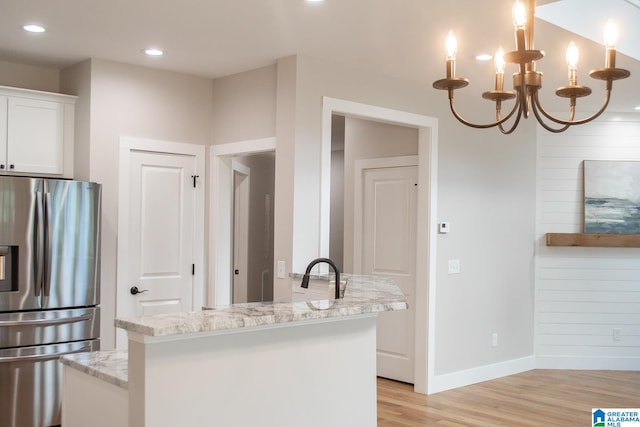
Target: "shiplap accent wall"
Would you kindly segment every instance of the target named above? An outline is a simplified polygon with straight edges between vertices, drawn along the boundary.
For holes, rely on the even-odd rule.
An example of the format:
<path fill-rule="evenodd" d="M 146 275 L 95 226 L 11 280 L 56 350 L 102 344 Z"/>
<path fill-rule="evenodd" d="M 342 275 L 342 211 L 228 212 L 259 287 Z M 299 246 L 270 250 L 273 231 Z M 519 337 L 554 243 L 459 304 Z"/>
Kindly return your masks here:
<path fill-rule="evenodd" d="M 593 123 L 572 128 L 565 133 L 555 134 L 540 130 L 537 139 L 537 207 L 535 288 L 536 296 L 536 357 L 538 368 L 640 370 L 640 248 L 545 247 L 544 236 L 546 232 L 583 232 L 583 160 L 640 160 L 640 114 L 604 116 Z M 620 341 L 614 340 L 614 328 L 620 330 Z"/>

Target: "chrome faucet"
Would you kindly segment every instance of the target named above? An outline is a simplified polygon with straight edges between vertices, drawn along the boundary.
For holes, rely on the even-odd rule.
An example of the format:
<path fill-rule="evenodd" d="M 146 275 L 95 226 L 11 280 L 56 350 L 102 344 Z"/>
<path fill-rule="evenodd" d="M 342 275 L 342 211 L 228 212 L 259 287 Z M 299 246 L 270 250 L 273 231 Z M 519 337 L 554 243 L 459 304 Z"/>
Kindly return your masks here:
<path fill-rule="evenodd" d="M 332 268 L 335 274 L 335 299 L 340 299 L 340 272 L 336 264 L 331 260 L 327 258 L 317 258 L 309 263 L 307 267 L 301 283 L 301 288 L 308 288 L 309 284 L 310 274 L 311 270 L 316 264 L 321 263 L 325 263 L 329 264 Z"/>

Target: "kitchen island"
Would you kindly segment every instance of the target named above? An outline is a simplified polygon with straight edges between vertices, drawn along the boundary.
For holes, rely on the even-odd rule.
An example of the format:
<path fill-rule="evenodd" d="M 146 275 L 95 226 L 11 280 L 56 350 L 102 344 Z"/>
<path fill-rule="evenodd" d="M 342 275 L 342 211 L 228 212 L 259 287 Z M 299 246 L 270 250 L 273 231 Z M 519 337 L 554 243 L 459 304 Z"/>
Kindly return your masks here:
<path fill-rule="evenodd" d="M 117 385 L 128 397 L 126 404 L 117 404 L 120 411 L 127 411 L 129 424 L 136 427 L 193 426 L 336 426 L 363 427 L 376 425 L 376 317 L 378 312 L 407 309 L 406 298 L 390 279 L 365 276 L 349 276 L 343 298 L 336 300 L 311 294 L 307 300 L 294 282 L 293 302 L 239 304 L 206 308 L 201 311 L 115 320 L 116 326 L 127 330 L 129 339 L 126 384 Z M 90 367 L 91 361 L 81 363 L 70 356 L 65 359 L 65 393 L 63 397 L 63 426 L 76 427 L 75 420 L 82 420 L 82 408 L 91 404 L 78 400 L 91 399 L 91 389 L 81 390 L 83 382 L 76 377 L 87 376 L 86 386 L 94 387 L 103 382 L 113 387 L 115 383 L 101 380 L 96 373 L 107 369 Z"/>

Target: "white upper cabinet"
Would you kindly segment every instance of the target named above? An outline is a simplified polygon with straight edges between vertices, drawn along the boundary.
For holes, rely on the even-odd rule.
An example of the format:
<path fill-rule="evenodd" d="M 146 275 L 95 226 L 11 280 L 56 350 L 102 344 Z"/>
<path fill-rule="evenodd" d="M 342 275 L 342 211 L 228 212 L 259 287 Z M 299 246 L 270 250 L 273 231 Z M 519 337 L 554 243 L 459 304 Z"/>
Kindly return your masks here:
<path fill-rule="evenodd" d="M 73 141 L 75 97 L 67 95 L 5 87 L 0 87 L 0 174 L 36 174 L 62 176 L 71 178 L 73 174 Z"/>

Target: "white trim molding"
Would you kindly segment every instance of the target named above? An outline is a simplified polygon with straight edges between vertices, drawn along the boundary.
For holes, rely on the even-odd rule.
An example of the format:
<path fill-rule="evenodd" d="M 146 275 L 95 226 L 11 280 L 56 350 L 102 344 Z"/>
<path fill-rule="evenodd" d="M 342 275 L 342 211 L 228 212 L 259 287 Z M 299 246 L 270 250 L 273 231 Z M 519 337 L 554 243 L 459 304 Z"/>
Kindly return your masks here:
<path fill-rule="evenodd" d="M 640 357 L 627 357 L 623 356 L 617 357 L 592 357 L 570 356 L 536 356 L 536 369 L 551 369 L 580 370 L 607 370 L 640 371 Z"/>
<path fill-rule="evenodd" d="M 451 373 L 431 376 L 429 379 L 429 386 L 428 393 L 431 394 L 486 381 L 535 369 L 536 365 L 536 360 L 534 356 L 526 357 L 507 361 Z"/>

